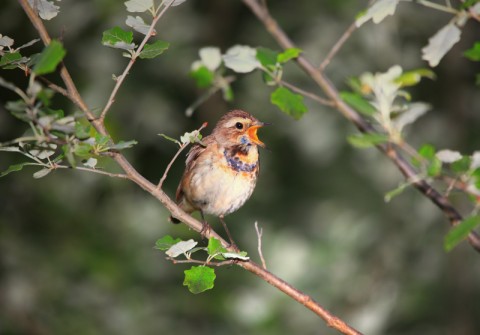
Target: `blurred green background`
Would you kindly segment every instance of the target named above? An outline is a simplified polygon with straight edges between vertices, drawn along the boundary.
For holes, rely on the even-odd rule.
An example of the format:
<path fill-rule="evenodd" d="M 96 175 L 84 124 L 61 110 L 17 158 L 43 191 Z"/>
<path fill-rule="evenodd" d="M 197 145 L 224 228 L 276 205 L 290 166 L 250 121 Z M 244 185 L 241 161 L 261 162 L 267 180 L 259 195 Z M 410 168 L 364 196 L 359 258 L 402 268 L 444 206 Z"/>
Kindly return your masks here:
<path fill-rule="evenodd" d="M 140 144 L 125 152 L 135 167 L 149 180 L 157 182 L 177 148 L 156 134 L 163 133 L 176 138 L 209 120 L 208 132 L 219 117 L 229 109 L 242 108 L 273 125 L 258 134 L 270 149 L 261 153 L 262 171 L 254 194 L 244 207 L 227 218 L 231 232 L 242 249 L 258 260 L 254 221 L 263 228 L 263 250 L 269 270 L 315 298 L 328 309 L 366 334 L 480 334 L 480 256 L 465 243 L 445 254 L 442 244 L 449 225 L 438 209 L 412 188 L 388 204 L 382 197 L 402 180 L 399 172 L 378 151 L 352 149 L 344 139 L 356 130 L 336 112 L 306 99 L 310 110 L 298 123 L 269 103 L 270 88 L 263 84 L 259 72 L 242 76 L 234 83 L 235 101 L 226 104 L 218 93 L 200 107 L 190 119 L 183 112 L 201 94 L 188 74 L 192 62 L 198 58 L 198 48 L 217 45 L 224 51 L 235 43 L 279 49 L 258 21 L 240 1 L 189 1 L 168 11 L 157 27 L 158 38 L 171 42 L 171 48 L 159 58 L 137 62 L 122 87 L 108 119 L 108 127 L 115 139 L 136 139 Z M 182 286 L 183 272 L 190 265 L 172 265 L 160 251 L 153 249 L 156 239 L 166 234 L 186 239 L 199 237 L 181 225 L 168 224 L 168 214 L 159 202 L 132 183 L 77 171 L 57 171 L 40 180 L 32 179 L 33 170 L 29 169 L 0 178 L 0 334 L 337 334 L 312 313 L 252 275 L 234 266 L 218 269 L 215 289 L 195 296 Z M 463 29 L 462 39 L 435 70 L 439 78 L 423 82 L 411 92 L 414 100 L 430 102 L 434 109 L 410 128 L 408 139 L 415 146 L 425 143 L 470 154 L 479 148 L 480 95 L 473 79 L 480 69 L 461 55 L 480 38 L 479 24 L 471 22 Z M 112 74 L 121 74 L 127 62 L 120 51 L 101 46 L 102 32 L 116 25 L 125 27 L 126 9 L 120 0 L 63 1 L 60 16 L 46 23 L 52 37 L 61 37 L 68 51 L 65 62 L 90 108 L 102 109 L 113 87 Z M 410 3 L 401 3 L 397 14 L 379 25 L 367 24 L 354 34 L 326 71 L 339 88 L 346 88 L 345 78 L 367 72 L 385 71 L 396 63 L 407 69 L 425 67 L 420 50 L 434 33 L 449 21 L 450 16 Z M 368 1 L 295 1 L 269 1 L 272 13 L 309 59 L 318 64 Z M 20 45 L 38 36 L 15 1 L 2 2 L 0 13 L 0 33 L 12 37 Z M 27 128 L 0 106 L 0 142 L 23 135 Z M 319 94 L 318 88 L 292 63 L 285 69 L 285 80 Z M 176 161 L 164 187 L 172 197 L 183 169 L 183 159 Z M 27 79 L 20 71 L 2 71 L 1 76 L 24 87 Z M 0 170 L 23 160 L 21 156 L 0 153 Z M 74 113 L 75 108 L 62 97 L 55 97 L 55 106 Z M 2 88 L 0 92 L 1 104 L 15 97 Z M 112 171 L 117 169 L 102 160 L 101 164 Z M 463 209 L 462 196 L 453 199 Z M 41 50 L 40 42 L 29 51 Z M 213 217 L 213 225 L 223 231 Z"/>

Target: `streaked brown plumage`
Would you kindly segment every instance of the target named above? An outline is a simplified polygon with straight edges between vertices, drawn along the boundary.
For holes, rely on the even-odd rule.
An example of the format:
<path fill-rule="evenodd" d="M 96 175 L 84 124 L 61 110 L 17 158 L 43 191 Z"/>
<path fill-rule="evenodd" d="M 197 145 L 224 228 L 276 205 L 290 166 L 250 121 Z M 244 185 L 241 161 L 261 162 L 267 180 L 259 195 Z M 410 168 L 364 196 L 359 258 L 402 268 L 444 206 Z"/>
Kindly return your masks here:
<path fill-rule="evenodd" d="M 195 144 L 187 155 L 186 168 L 176 193 L 176 201 L 181 208 L 188 213 L 200 211 L 203 219 L 203 214 L 211 214 L 219 217 L 230 238 L 228 230 L 224 224 L 223 217 L 239 209 L 249 198 L 254 190 L 259 172 L 259 159 L 258 146 L 264 147 L 264 143 L 259 140 L 256 133 L 257 129 L 267 124 L 259 121 L 247 112 L 240 110 L 234 110 L 221 117 L 210 135 L 203 138 L 201 144 Z M 180 221 L 172 217 L 172 222 L 178 223 Z"/>

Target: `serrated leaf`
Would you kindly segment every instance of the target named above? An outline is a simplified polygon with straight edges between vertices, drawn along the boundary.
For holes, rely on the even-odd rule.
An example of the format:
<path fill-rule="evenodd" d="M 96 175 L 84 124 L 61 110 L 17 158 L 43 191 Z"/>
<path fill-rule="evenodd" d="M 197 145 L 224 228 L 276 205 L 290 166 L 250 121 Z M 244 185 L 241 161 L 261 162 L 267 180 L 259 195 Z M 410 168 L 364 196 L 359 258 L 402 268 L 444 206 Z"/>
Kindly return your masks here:
<path fill-rule="evenodd" d="M 307 112 L 307 108 L 303 101 L 304 97 L 298 94 L 294 94 L 288 89 L 284 87 L 278 87 L 271 95 L 271 103 L 277 106 L 284 112 L 292 117 L 297 120 L 299 119 Z"/>
<path fill-rule="evenodd" d="M 109 146 L 109 149 L 114 150 L 122 150 L 130 148 L 137 144 L 138 142 L 134 140 L 129 140 L 131 141 L 120 141 L 117 143 L 111 146 Z"/>
<path fill-rule="evenodd" d="M 472 48 L 464 52 L 464 56 L 473 61 L 480 61 L 480 42 L 476 42 Z"/>
<path fill-rule="evenodd" d="M 133 41 L 133 32 L 124 30 L 117 26 L 103 32 L 102 40 L 102 44 L 109 47 L 122 49 L 125 50 L 130 50 L 134 49 L 135 45 L 132 41 Z"/>
<path fill-rule="evenodd" d="M 471 231 L 480 225 L 480 216 L 473 216 L 466 219 L 461 222 L 452 228 L 445 237 L 444 242 L 444 247 L 447 252 L 451 250 L 466 238 L 467 238 Z"/>
<path fill-rule="evenodd" d="M 240 45 L 236 45 L 227 50 L 226 54 L 223 56 L 223 60 L 226 67 L 238 73 L 246 73 L 250 72 L 254 70 L 260 66 L 260 62 L 256 58 L 256 50 L 248 46 Z"/>
<path fill-rule="evenodd" d="M 284 51 L 277 56 L 277 61 L 280 63 L 285 63 L 292 59 L 297 58 L 302 52 L 302 50 L 298 48 L 289 48 Z"/>
<path fill-rule="evenodd" d="M 446 53 L 460 40 L 461 31 L 453 22 L 448 24 L 441 29 L 433 36 L 429 40 L 429 44 L 422 49 L 422 59 L 426 60 L 432 68 L 433 67 L 437 66 Z"/>
<path fill-rule="evenodd" d="M 196 82 L 197 87 L 201 88 L 205 88 L 210 86 L 214 83 L 215 74 L 208 69 L 207 67 L 202 65 L 195 70 L 191 71 L 190 75 Z"/>
<path fill-rule="evenodd" d="M 185 241 L 181 241 L 171 246 L 166 252 L 167 255 L 173 258 L 174 258 L 187 252 L 194 248 L 198 243 L 192 239 Z"/>
<path fill-rule="evenodd" d="M 135 17 L 128 15 L 126 21 L 126 25 L 130 27 L 136 31 L 142 34 L 147 35 L 150 28 L 150 26 L 145 23 L 142 17 L 138 16 Z M 153 33 L 153 35 L 156 35 L 156 31 L 154 28 Z"/>
<path fill-rule="evenodd" d="M 261 63 L 261 65 L 267 68 L 271 67 L 275 67 L 275 66 L 277 62 L 278 54 L 277 52 L 267 48 L 262 47 L 258 47 L 256 50 L 256 56 L 257 60 Z"/>
<path fill-rule="evenodd" d="M 356 20 L 356 26 L 359 27 L 371 19 L 376 25 L 382 21 L 388 16 L 394 14 L 397 6 L 400 0 L 378 0 L 365 12 L 360 15 Z"/>
<path fill-rule="evenodd" d="M 128 12 L 144 12 L 148 10 L 153 7 L 154 3 L 153 4 L 153 0 L 130 0 L 125 2 L 125 5 Z"/>
<path fill-rule="evenodd" d="M 174 245 L 181 241 L 181 239 L 179 238 L 173 238 L 172 236 L 168 235 L 165 236 L 157 240 L 155 244 L 155 248 L 161 250 L 165 251 L 169 249 Z"/>
<path fill-rule="evenodd" d="M 199 53 L 200 59 L 203 65 L 209 70 L 213 72 L 214 71 L 219 68 L 222 62 L 222 58 L 221 53 L 219 48 L 215 47 L 204 47 L 199 50 Z"/>
<path fill-rule="evenodd" d="M 29 3 L 32 8 L 38 12 L 39 16 L 44 20 L 50 20 L 56 16 L 57 16 L 60 7 L 56 6 L 52 1 L 42 0 L 28 0 Z"/>
<path fill-rule="evenodd" d="M 436 153 L 436 157 L 441 161 L 444 163 L 452 163 L 461 159 L 462 159 L 462 155 L 459 152 L 450 150 L 448 149 L 444 149 L 446 150 L 441 150 Z"/>
<path fill-rule="evenodd" d="M 216 276 L 213 268 L 202 266 L 193 266 L 188 270 L 184 270 L 185 276 L 184 280 L 183 285 L 188 287 L 189 291 L 194 294 L 198 294 L 214 287 L 214 281 Z"/>
<path fill-rule="evenodd" d="M 389 141 L 389 136 L 385 134 L 374 133 L 362 134 L 356 134 L 352 135 L 347 138 L 348 142 L 355 147 L 360 148 L 369 148 L 375 146 L 375 145 L 385 143 Z"/>
<path fill-rule="evenodd" d="M 59 41 L 52 40 L 49 45 L 45 47 L 43 51 L 40 54 L 33 69 L 33 72 L 38 75 L 42 75 L 54 72 L 57 66 L 62 60 L 65 56 L 66 52 L 62 45 Z"/>
<path fill-rule="evenodd" d="M 168 49 L 170 43 L 165 41 L 158 40 L 151 44 L 145 44 L 145 45 L 139 56 L 142 59 L 149 59 L 154 58 L 158 56 Z"/>
<path fill-rule="evenodd" d="M 38 179 L 39 179 L 48 175 L 52 170 L 53 169 L 45 168 L 38 171 L 33 174 L 33 178 Z"/>
<path fill-rule="evenodd" d="M 376 113 L 377 109 L 372 105 L 364 98 L 359 94 L 350 92 L 342 91 L 344 92 L 340 92 L 340 96 L 342 99 L 344 101 L 353 108 L 362 114 L 370 116 Z"/>

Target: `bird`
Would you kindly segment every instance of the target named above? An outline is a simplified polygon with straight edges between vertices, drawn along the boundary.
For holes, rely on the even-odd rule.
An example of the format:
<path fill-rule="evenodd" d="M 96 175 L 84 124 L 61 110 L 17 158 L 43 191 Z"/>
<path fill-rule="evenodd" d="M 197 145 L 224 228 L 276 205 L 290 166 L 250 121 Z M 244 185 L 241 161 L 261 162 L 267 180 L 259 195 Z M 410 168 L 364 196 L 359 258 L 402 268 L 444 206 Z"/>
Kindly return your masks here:
<path fill-rule="evenodd" d="M 237 109 L 224 114 L 218 121 L 210 135 L 203 138 L 200 143 L 195 143 L 187 154 L 185 169 L 176 192 L 176 204 L 189 214 L 199 210 L 202 220 L 203 227 L 201 232 L 202 236 L 210 227 L 205 218 L 205 214 L 212 215 L 218 217 L 224 227 L 230 241 L 230 245 L 236 248 L 235 244 L 224 220 L 225 216 L 238 210 L 251 196 L 255 187 L 260 170 L 259 153 L 258 147 L 264 148 L 265 144 L 258 139 L 257 129 L 270 124 L 260 121 L 246 111 Z M 180 220 L 171 216 L 169 221 L 180 224 Z"/>

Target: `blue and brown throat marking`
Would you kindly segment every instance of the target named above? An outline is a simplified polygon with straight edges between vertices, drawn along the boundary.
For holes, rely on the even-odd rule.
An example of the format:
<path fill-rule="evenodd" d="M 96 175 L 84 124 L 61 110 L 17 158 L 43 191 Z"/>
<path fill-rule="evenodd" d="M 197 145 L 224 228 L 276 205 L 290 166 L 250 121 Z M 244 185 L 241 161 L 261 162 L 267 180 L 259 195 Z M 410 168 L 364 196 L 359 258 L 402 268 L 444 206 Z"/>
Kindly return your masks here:
<path fill-rule="evenodd" d="M 227 151 L 225 148 L 224 152 L 224 156 L 226 159 L 229 166 L 230 167 L 234 170 L 238 172 L 252 172 L 256 169 L 257 165 L 257 162 L 249 164 L 242 161 L 241 161 L 239 156 L 235 155 L 239 150 L 231 150 L 231 152 Z"/>

